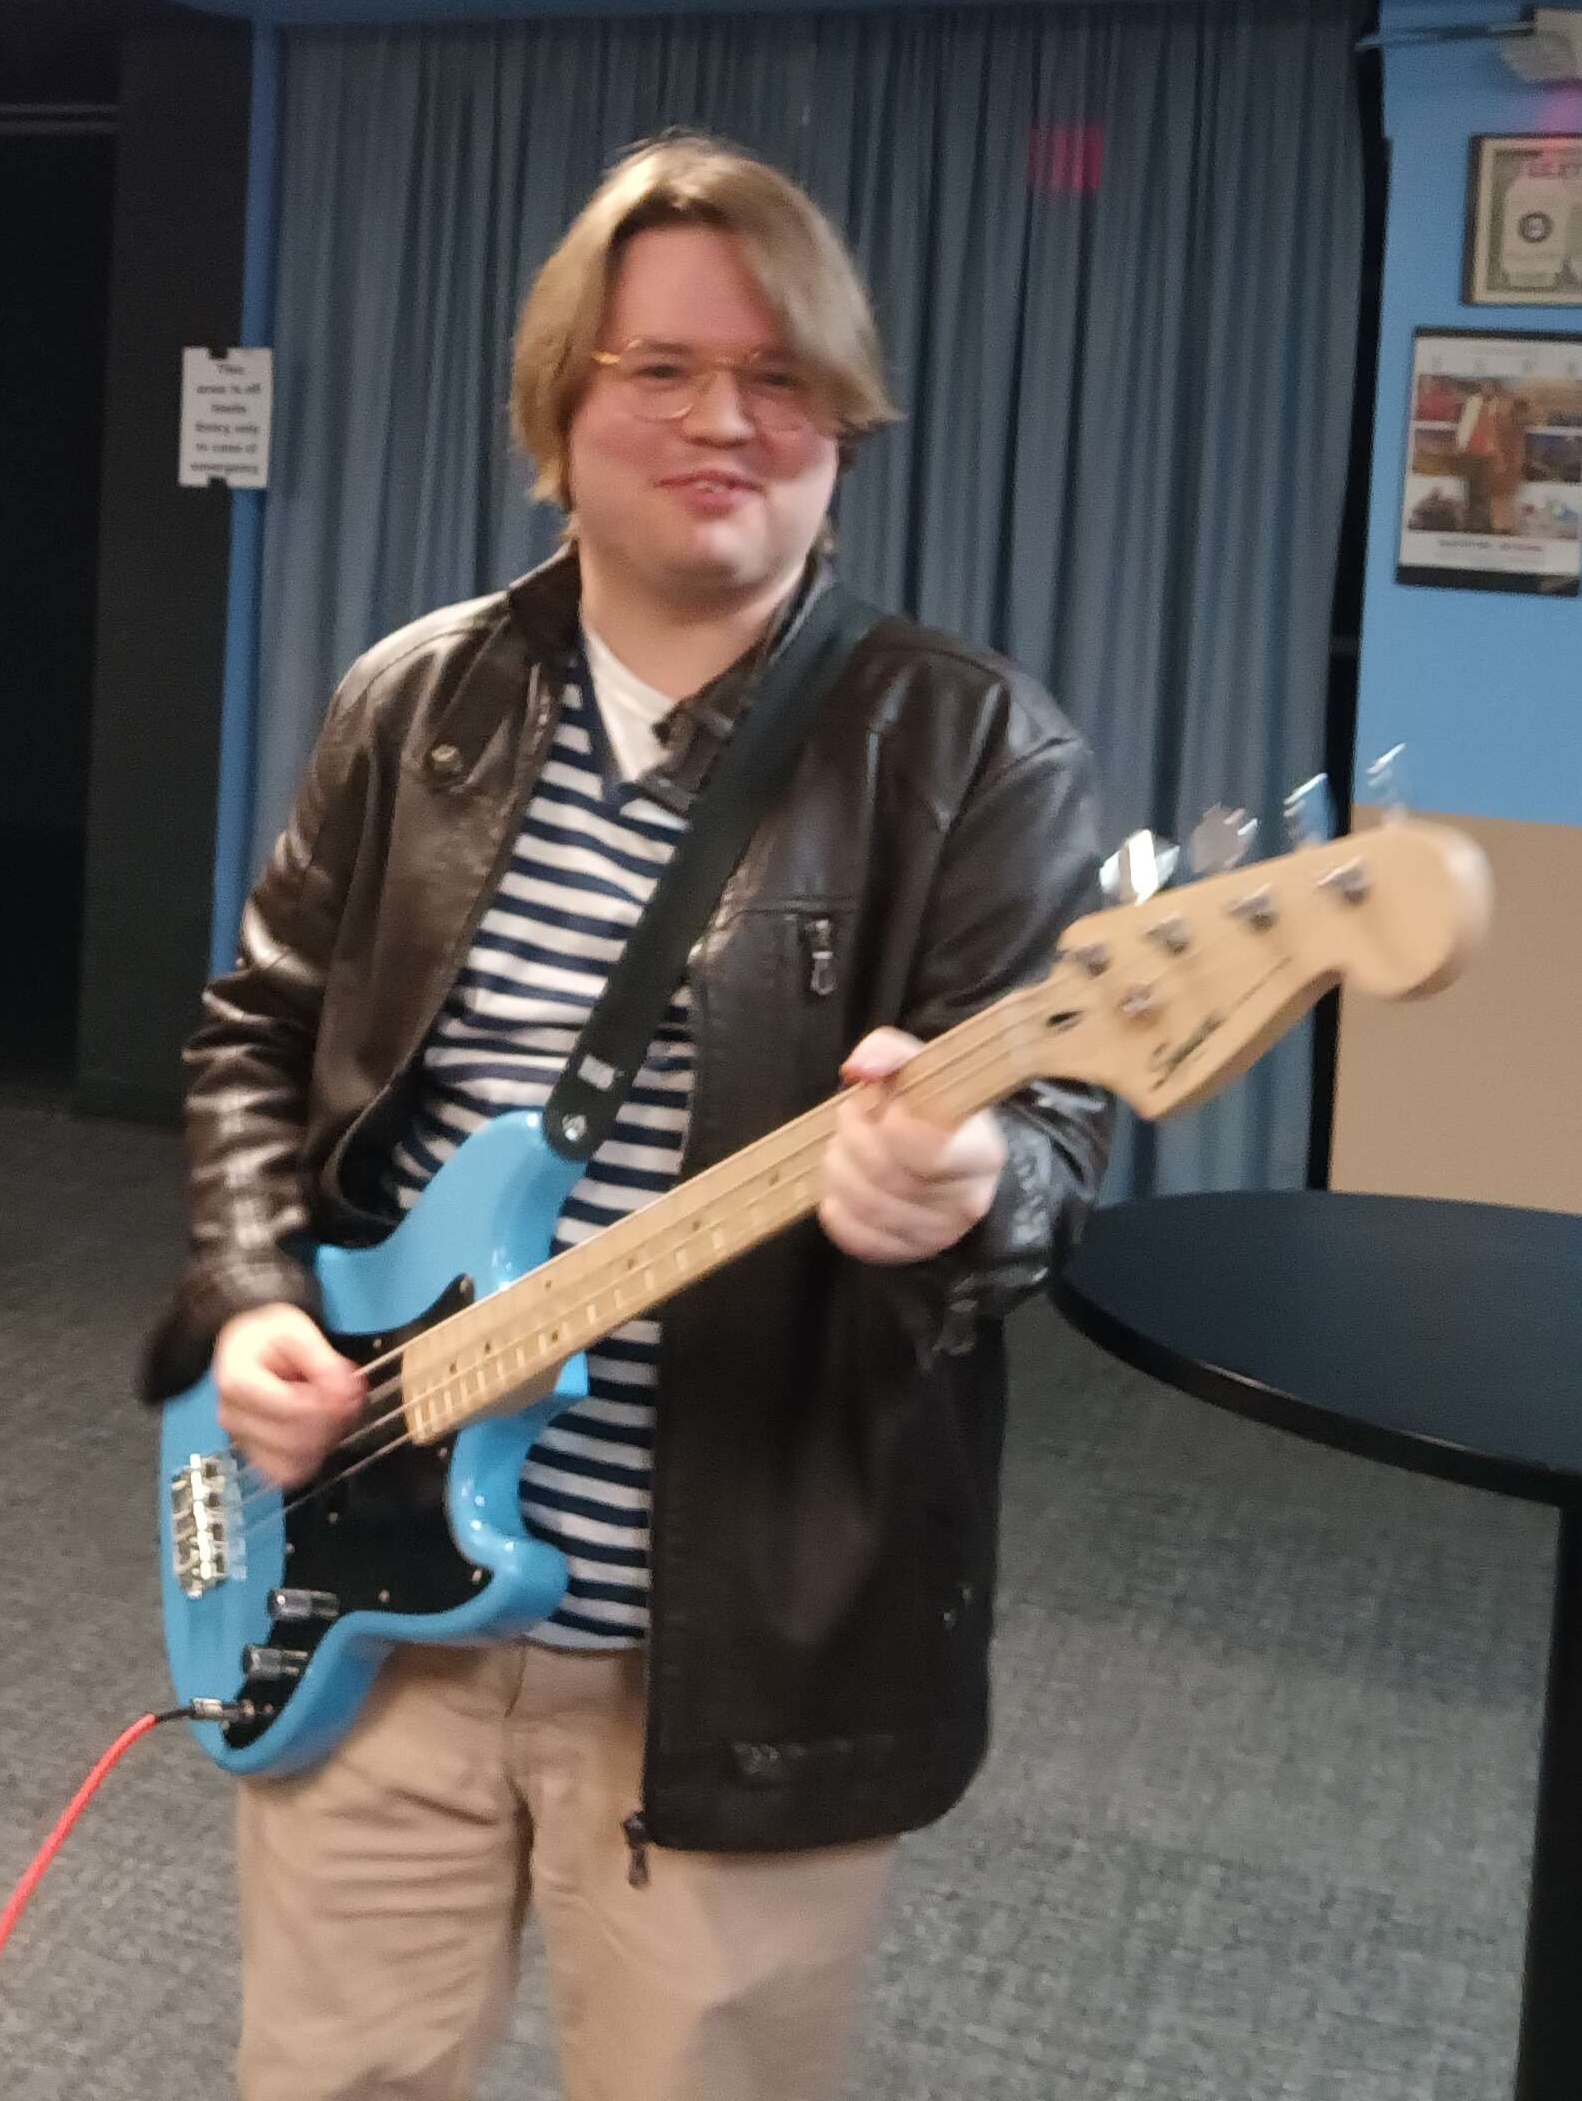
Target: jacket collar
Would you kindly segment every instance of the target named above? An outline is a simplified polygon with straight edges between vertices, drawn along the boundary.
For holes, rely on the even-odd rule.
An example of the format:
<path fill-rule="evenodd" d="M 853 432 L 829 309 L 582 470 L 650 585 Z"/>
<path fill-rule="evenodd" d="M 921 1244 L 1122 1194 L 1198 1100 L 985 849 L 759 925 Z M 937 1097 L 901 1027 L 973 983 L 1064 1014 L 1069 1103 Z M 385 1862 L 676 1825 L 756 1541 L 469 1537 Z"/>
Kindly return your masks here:
<path fill-rule="evenodd" d="M 811 555 L 801 580 L 770 632 L 704 688 L 678 702 L 658 730 L 666 756 L 644 779 L 645 789 L 682 816 L 698 794 L 739 718 L 747 710 L 762 675 L 798 629 L 809 608 L 833 580 L 833 569 L 824 555 Z M 509 587 L 506 596 L 514 623 L 544 676 L 564 682 L 572 676 L 579 643 L 581 583 L 579 562 L 574 542 Z"/>

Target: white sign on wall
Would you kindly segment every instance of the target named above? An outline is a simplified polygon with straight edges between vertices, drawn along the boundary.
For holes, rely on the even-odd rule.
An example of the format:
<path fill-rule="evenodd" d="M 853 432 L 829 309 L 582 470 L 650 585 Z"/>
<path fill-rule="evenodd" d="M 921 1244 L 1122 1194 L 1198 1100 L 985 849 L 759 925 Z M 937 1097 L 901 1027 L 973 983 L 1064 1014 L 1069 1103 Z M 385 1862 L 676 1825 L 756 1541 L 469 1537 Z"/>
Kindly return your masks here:
<path fill-rule="evenodd" d="M 182 486 L 206 486 L 217 481 L 239 489 L 267 487 L 272 395 L 272 352 L 267 349 L 236 349 L 216 356 L 204 347 L 184 349 L 178 480 Z"/>

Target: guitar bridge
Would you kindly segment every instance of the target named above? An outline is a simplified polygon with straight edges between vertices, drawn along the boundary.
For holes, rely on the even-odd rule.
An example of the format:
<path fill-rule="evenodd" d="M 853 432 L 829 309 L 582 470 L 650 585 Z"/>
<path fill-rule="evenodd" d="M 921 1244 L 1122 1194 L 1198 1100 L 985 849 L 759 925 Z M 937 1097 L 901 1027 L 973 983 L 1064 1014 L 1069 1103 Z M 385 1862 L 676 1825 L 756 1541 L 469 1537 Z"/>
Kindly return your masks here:
<path fill-rule="evenodd" d="M 205 1456 L 194 1454 L 170 1480 L 172 1561 L 174 1579 L 185 1596 L 195 1600 L 230 1578 L 245 1575 L 246 1563 L 238 1468 L 234 1453 Z"/>

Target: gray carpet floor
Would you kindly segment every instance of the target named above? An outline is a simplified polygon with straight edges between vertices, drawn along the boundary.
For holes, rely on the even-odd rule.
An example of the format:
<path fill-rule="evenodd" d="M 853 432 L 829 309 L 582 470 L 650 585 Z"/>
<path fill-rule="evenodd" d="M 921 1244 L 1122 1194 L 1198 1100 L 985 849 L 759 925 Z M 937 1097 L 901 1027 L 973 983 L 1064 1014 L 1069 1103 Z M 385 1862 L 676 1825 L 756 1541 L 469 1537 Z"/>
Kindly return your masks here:
<path fill-rule="evenodd" d="M 1225 1417 L 1119 1368 L 1036 1306 L 1013 1322 L 1016 1381 L 993 1758 L 962 1809 L 909 1842 L 870 1984 L 854 2098 L 990 2096 L 1022 2101 L 1489 2101 L 1510 2091 L 1553 1539 L 1545 1512 L 1376 1468 Z M 127 1397 L 134 1341 L 179 1257 L 179 1149 L 169 1133 L 74 1120 L 42 1096 L 0 1101 L 0 1605 L 0 1902 L 92 1760 L 128 1719 L 165 1699 L 151 1539 L 152 1431 Z M 172 1729 L 137 1747 L 105 1788 L 36 1898 L 0 1968 L 0 2094 L 8 2101 L 198 2101 L 227 2094 L 236 2023 L 226 1782 Z M 529 1964 L 512 2039 L 488 2076 L 486 2101 L 556 2094 L 542 1975 Z"/>

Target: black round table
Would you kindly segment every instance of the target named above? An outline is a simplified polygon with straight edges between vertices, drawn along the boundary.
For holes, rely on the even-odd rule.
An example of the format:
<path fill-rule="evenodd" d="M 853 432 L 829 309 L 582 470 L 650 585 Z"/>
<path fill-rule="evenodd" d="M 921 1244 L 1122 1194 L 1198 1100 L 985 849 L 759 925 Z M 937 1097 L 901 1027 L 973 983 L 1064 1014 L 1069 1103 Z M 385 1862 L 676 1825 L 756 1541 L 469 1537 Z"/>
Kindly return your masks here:
<path fill-rule="evenodd" d="M 1298 1435 L 1390 1464 L 1558 1507 L 1560 1524 L 1515 2101 L 1576 2101 L 1582 2045 L 1575 1999 L 1582 1976 L 1582 1217 L 1498 1206 L 1309 1191 L 1202 1195 L 1128 1202 L 1096 1213 L 1056 1295 L 1075 1326 L 1124 1361 L 1197 1397 Z"/>

